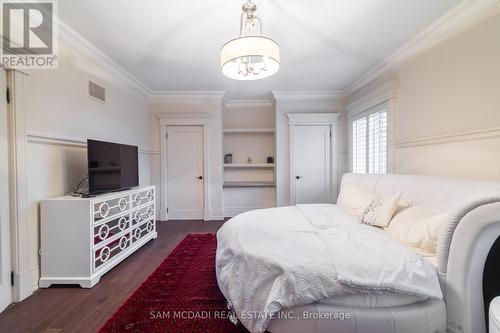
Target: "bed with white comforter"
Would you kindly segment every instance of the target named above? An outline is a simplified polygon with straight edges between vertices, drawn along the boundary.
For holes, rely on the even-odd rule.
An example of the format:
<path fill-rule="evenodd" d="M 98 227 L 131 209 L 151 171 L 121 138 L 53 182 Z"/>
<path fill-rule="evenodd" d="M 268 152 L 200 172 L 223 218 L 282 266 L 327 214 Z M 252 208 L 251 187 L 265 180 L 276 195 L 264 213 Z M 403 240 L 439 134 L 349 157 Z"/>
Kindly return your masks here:
<path fill-rule="evenodd" d="M 433 301 L 442 309 L 442 294 L 435 266 L 392 238 L 382 229 L 362 224 L 335 205 L 302 205 L 253 211 L 242 214 L 228 221 L 217 233 L 218 243 L 216 261 L 217 280 L 222 293 L 231 304 L 243 325 L 251 332 L 265 332 L 274 318 L 280 315 L 280 311 L 290 309 L 317 309 L 318 304 L 336 310 L 336 305 L 354 308 L 398 306 Z"/>

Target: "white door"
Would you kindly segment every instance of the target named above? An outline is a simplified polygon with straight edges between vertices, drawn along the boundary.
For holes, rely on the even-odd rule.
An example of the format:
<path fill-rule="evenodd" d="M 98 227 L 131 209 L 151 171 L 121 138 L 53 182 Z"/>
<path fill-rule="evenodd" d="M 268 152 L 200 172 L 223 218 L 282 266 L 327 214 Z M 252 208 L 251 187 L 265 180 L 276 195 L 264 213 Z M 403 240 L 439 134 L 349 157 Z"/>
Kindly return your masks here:
<path fill-rule="evenodd" d="M 10 278 L 11 267 L 10 260 L 10 253 L 9 202 L 9 185 L 8 181 L 9 177 L 8 154 L 8 135 L 7 130 L 8 128 L 7 105 L 5 97 L 6 87 L 6 73 L 4 69 L 0 67 L 0 312 L 4 310 L 11 302 L 12 298 L 12 290 Z"/>
<path fill-rule="evenodd" d="M 292 150 L 292 199 L 294 204 L 321 203 L 331 203 L 331 129 L 329 125 L 298 125 L 293 127 Z"/>
<path fill-rule="evenodd" d="M 167 126 L 167 187 L 168 219 L 203 219 L 204 202 L 203 145 L 203 126 Z"/>

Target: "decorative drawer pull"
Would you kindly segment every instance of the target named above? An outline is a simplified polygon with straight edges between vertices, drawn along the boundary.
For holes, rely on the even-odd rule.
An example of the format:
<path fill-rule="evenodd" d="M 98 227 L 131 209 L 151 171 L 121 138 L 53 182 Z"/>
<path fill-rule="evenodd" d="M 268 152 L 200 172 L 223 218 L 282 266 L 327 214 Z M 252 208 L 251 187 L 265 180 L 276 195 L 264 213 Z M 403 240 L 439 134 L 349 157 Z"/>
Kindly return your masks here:
<path fill-rule="evenodd" d="M 140 211 L 136 211 L 135 216 L 134 214 L 134 219 L 136 222 L 140 222 L 142 219 L 142 215 Z"/>
<path fill-rule="evenodd" d="M 127 202 L 125 198 L 121 198 L 118 203 L 118 206 L 120 210 L 121 211 L 125 210 L 127 207 Z"/>
<path fill-rule="evenodd" d="M 99 228 L 98 235 L 101 240 L 105 240 L 108 237 L 110 229 L 108 225 L 104 224 Z"/>
<path fill-rule="evenodd" d="M 154 207 L 152 205 L 148 207 L 147 212 L 148 216 L 149 216 L 153 215 L 154 211 Z"/>
<path fill-rule="evenodd" d="M 150 220 L 147 224 L 147 229 L 148 233 L 152 232 L 154 228 L 154 223 L 151 221 Z"/>
<path fill-rule="evenodd" d="M 140 205 L 142 201 L 142 198 L 140 194 L 138 193 L 137 193 L 134 198 L 135 203 L 136 205 Z"/>
<path fill-rule="evenodd" d="M 111 249 L 107 246 L 106 246 L 102 248 L 100 252 L 100 259 L 103 263 L 107 261 L 109 258 L 111 253 Z"/>
<path fill-rule="evenodd" d="M 141 230 L 142 229 L 138 228 L 136 229 L 135 229 L 133 234 L 134 238 L 136 241 L 140 239 L 141 235 Z"/>
<path fill-rule="evenodd" d="M 99 209 L 98 213 L 101 218 L 105 218 L 108 214 L 110 209 L 108 203 L 104 202 L 99 205 Z"/>
<path fill-rule="evenodd" d="M 154 200 L 154 196 L 152 191 L 148 191 L 147 195 L 147 199 L 150 203 L 151 202 Z"/>
<path fill-rule="evenodd" d="M 123 236 L 120 238 L 119 245 L 120 250 L 124 250 L 127 246 L 128 242 L 128 238 L 127 236 Z"/>
<path fill-rule="evenodd" d="M 122 231 L 126 228 L 128 223 L 127 218 L 123 216 L 123 217 L 120 218 L 118 224 L 119 229 Z"/>

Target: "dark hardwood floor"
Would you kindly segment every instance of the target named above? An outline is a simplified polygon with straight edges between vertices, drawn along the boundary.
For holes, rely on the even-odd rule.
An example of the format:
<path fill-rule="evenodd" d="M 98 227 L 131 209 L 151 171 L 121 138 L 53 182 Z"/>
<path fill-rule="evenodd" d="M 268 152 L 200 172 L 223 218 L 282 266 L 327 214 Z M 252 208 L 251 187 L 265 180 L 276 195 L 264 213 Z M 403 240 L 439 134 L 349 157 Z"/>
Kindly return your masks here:
<path fill-rule="evenodd" d="M 0 314 L 0 332 L 40 332 L 47 333 L 70 332 L 97 332 L 110 316 L 114 313 L 167 256 L 180 241 L 190 232 L 215 232 L 222 226 L 223 222 L 181 221 L 157 222 L 158 238 L 148 243 L 102 277 L 99 283 L 91 289 L 83 289 L 77 286 L 52 287 L 47 289 L 39 289 L 32 296 L 21 302 L 13 304 Z"/>

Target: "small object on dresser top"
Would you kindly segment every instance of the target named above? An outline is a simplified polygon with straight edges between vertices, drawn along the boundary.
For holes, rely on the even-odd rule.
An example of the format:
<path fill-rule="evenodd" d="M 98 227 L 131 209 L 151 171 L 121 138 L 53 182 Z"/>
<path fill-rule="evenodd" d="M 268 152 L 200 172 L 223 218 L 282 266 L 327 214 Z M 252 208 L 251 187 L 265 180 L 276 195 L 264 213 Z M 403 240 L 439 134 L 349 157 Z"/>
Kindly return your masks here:
<path fill-rule="evenodd" d="M 250 156 L 247 161 L 249 165 L 250 164 L 252 163 L 252 160 Z"/>

